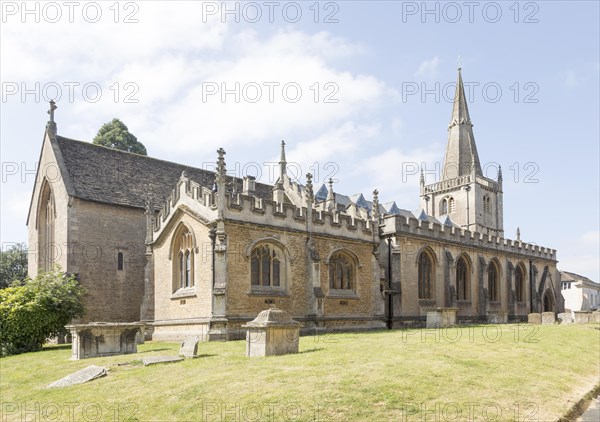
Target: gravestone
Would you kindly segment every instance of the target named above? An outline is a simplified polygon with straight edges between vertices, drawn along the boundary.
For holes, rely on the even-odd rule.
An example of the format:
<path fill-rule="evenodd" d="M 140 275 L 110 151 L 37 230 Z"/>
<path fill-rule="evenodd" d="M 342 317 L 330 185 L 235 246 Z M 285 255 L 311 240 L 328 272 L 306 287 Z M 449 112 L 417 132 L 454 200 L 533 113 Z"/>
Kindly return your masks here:
<path fill-rule="evenodd" d="M 144 366 L 146 366 L 163 363 L 169 363 L 182 361 L 185 359 L 184 358 L 177 356 L 150 356 L 142 359 L 142 362 Z"/>
<path fill-rule="evenodd" d="M 458 308 L 448 307 L 441 307 L 434 310 L 427 312 L 426 328 L 444 328 L 456 325 L 456 319 Z"/>
<path fill-rule="evenodd" d="M 506 311 L 488 311 L 487 314 L 487 322 L 493 324 L 504 324 L 508 322 L 508 312 Z"/>
<path fill-rule="evenodd" d="M 574 320 L 575 324 L 583 324 L 588 323 L 590 322 L 590 318 L 592 315 L 592 313 L 588 311 L 574 311 Z"/>
<path fill-rule="evenodd" d="M 198 357 L 197 353 L 198 349 L 199 337 L 194 336 L 190 336 L 185 338 L 181 344 L 179 351 L 179 356 L 182 356 L 186 358 L 193 358 Z"/>
<path fill-rule="evenodd" d="M 555 324 L 556 322 L 556 317 L 554 312 L 543 312 L 541 315 L 541 323 L 544 325 L 548 325 Z"/>
<path fill-rule="evenodd" d="M 246 356 L 266 356 L 279 355 L 291 353 L 298 353 L 299 343 L 299 331 L 300 323 L 292 319 L 288 313 L 282 310 L 275 308 L 271 308 L 262 312 L 252 321 L 243 326 L 246 330 Z"/>
<path fill-rule="evenodd" d="M 573 323 L 573 317 L 571 312 L 567 312 L 563 313 L 559 313 L 558 315 L 558 318 L 561 322 L 562 325 L 569 325 Z"/>
<path fill-rule="evenodd" d="M 75 360 L 94 357 L 108 356 L 131 353 L 137 353 L 137 337 L 138 333 L 144 326 L 142 322 L 128 323 L 91 322 L 86 324 L 76 324 L 65 326 L 72 333 L 72 355 L 71 359 Z"/>
<path fill-rule="evenodd" d="M 107 375 L 107 369 L 103 367 L 91 365 L 83 369 L 60 379 L 46 386 L 46 388 L 52 388 L 65 387 L 84 383 Z"/>
<path fill-rule="evenodd" d="M 530 324 L 534 324 L 538 325 L 542 323 L 542 317 L 540 313 L 531 313 L 529 314 L 528 315 L 528 323 Z"/>

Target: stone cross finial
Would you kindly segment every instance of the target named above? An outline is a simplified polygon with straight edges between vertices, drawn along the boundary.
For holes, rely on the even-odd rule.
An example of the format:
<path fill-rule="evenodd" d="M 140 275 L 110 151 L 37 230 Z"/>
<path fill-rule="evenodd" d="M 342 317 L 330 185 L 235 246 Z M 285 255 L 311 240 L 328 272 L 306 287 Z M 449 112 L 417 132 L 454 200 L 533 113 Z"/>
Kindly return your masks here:
<path fill-rule="evenodd" d="M 307 179 L 306 185 L 307 197 L 310 203 L 314 197 L 313 187 L 312 180 L 312 175 L 313 174 L 309 173 L 307 174 L 306 175 L 306 181 Z"/>
<path fill-rule="evenodd" d="M 54 111 L 58 108 L 55 103 L 54 100 L 49 101 L 50 107 L 47 113 L 49 114 L 50 118 L 49 122 L 54 122 Z"/>
<path fill-rule="evenodd" d="M 374 221 L 379 221 L 380 216 L 379 207 L 378 193 L 379 193 L 377 189 L 376 188 L 373 192 L 373 201 L 372 207 L 373 205 L 372 213 L 372 217 Z"/>
<path fill-rule="evenodd" d="M 226 166 L 224 156 L 226 153 L 224 149 L 220 147 L 217 151 L 218 155 L 217 166 L 217 170 L 216 179 L 217 183 L 224 182 L 225 182 L 226 174 Z"/>

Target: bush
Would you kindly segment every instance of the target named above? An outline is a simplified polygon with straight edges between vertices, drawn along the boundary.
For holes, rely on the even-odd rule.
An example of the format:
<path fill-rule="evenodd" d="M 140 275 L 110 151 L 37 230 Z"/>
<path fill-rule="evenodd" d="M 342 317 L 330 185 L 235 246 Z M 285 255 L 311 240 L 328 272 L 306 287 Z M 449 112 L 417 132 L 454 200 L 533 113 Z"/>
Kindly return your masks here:
<path fill-rule="evenodd" d="M 39 274 L 33 279 L 26 279 L 21 286 L 14 284 L 10 287 L 0 290 L 0 356 L 40 350 L 47 338 L 59 335 L 64 330 L 64 326 L 74 318 L 82 316 L 84 311 L 81 299 L 84 293 L 83 289 L 75 279 L 61 271 L 60 266 L 56 265 L 51 271 Z"/>

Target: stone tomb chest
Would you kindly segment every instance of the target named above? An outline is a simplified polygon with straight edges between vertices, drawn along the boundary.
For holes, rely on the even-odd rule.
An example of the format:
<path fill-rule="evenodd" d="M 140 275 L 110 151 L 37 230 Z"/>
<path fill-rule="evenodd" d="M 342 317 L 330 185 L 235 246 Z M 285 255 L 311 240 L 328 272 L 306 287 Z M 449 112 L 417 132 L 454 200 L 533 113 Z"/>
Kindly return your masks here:
<path fill-rule="evenodd" d="M 137 353 L 137 341 L 136 337 L 139 331 L 144 327 L 144 323 L 119 323 L 91 322 L 93 323 L 68 325 L 66 328 L 69 330 L 72 336 L 72 355 L 71 359 L 75 360 L 87 358 L 133 353 Z"/>
<path fill-rule="evenodd" d="M 279 355 L 298 352 L 299 344 L 299 333 L 300 323 L 292 319 L 288 313 L 282 310 L 275 308 L 270 309 L 260 312 L 258 316 L 252 321 L 243 326 L 247 330 L 246 335 L 246 356 L 264 356 Z"/>

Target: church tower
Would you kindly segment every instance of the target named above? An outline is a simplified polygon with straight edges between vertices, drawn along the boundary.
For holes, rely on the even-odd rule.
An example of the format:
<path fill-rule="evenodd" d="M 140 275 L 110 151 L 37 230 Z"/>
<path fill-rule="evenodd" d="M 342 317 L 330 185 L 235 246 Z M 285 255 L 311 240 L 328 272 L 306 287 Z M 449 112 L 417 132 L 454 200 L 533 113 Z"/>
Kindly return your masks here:
<path fill-rule="evenodd" d="M 420 198 L 421 208 L 444 223 L 449 219 L 455 224 L 468 230 L 496 236 L 503 237 L 502 173 L 499 167 L 497 181 L 483 176 L 475 141 L 460 68 L 459 67 L 451 120 L 448 129 L 448 138 L 441 178 L 437 183 L 426 185 L 424 177 L 421 177 Z"/>

